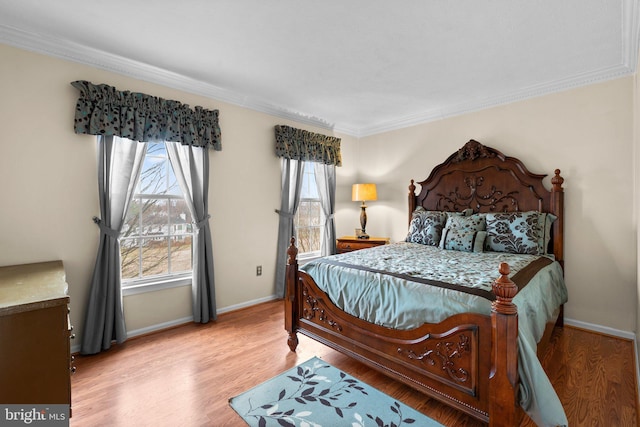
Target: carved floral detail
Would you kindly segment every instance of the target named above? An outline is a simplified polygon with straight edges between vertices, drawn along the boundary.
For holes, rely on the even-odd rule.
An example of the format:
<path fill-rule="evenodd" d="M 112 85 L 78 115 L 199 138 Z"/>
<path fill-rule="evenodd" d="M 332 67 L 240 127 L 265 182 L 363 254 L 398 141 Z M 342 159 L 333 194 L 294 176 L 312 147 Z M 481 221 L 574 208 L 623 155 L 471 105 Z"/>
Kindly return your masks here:
<path fill-rule="evenodd" d="M 461 162 L 467 160 L 475 160 L 479 158 L 487 158 L 496 157 L 496 153 L 492 151 L 477 141 L 473 140 L 469 140 L 463 147 L 459 149 L 455 156 L 452 160 L 452 163 L 456 163 Z"/>
<path fill-rule="evenodd" d="M 332 319 L 325 314 L 325 310 L 319 305 L 321 305 L 320 301 L 313 296 L 309 295 L 308 288 L 305 286 L 303 289 L 303 295 L 304 299 L 303 306 L 303 312 L 302 314 L 305 319 L 312 321 L 317 319 L 317 321 L 325 323 L 336 330 L 340 332 L 342 331 L 342 326 Z"/>
<path fill-rule="evenodd" d="M 403 355 L 410 359 L 434 366 L 439 365 L 441 369 L 445 372 L 455 381 L 459 383 L 465 383 L 469 378 L 469 372 L 462 368 L 456 366 L 455 359 L 460 359 L 471 350 L 469 336 L 465 334 L 460 334 L 458 342 L 441 341 L 432 346 L 425 346 L 424 351 L 418 354 L 411 349 L 406 349 L 398 348 L 398 353 Z M 430 335 L 427 339 L 431 339 Z"/>
<path fill-rule="evenodd" d="M 458 188 L 448 194 L 437 194 L 440 198 L 437 205 L 444 210 L 448 208 L 453 211 L 459 211 L 465 208 L 472 208 L 475 212 L 479 211 L 484 207 L 488 207 L 488 211 L 518 211 L 518 200 L 514 197 L 520 192 L 514 191 L 505 194 L 492 185 L 488 193 L 482 194 L 477 190 L 483 186 L 484 181 L 484 177 L 472 175 L 465 178 L 464 182 L 468 190 L 467 194 L 462 194 Z"/>

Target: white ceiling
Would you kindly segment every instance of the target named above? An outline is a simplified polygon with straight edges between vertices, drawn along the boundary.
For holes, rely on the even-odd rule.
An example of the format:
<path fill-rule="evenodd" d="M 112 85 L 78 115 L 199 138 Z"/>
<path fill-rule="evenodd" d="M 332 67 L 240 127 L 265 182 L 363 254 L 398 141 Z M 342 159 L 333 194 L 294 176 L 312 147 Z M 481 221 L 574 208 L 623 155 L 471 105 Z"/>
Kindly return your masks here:
<path fill-rule="evenodd" d="M 303 122 L 355 136 L 363 136 L 635 73 L 638 52 L 639 0 L 219 0 L 108 0 L 0 0 L 0 42 L 56 56 Z"/>

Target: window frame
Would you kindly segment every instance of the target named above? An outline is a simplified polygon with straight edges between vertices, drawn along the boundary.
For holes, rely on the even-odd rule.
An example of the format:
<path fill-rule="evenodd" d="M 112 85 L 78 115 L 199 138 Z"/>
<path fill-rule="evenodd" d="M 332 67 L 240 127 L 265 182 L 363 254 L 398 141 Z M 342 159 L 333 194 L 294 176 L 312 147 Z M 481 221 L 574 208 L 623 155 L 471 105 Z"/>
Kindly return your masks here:
<path fill-rule="evenodd" d="M 299 251 L 298 255 L 298 259 L 302 261 L 308 261 L 321 256 L 322 246 L 324 237 L 322 231 L 325 220 L 322 207 L 322 201 L 318 192 L 317 197 L 300 197 L 299 204 L 294 219 L 294 225 L 298 242 L 298 248 L 301 248 L 299 236 L 300 236 L 299 229 L 315 229 L 319 230 L 319 246 L 317 250 L 306 252 Z M 317 225 L 312 225 L 299 227 L 298 224 L 302 206 L 305 203 L 316 203 L 319 214 L 318 223 Z M 303 177 L 301 194 L 304 191 L 305 177 L 313 174 L 313 185 L 316 185 L 316 170 L 313 162 L 305 162 L 303 170 Z"/>
<path fill-rule="evenodd" d="M 136 215 L 136 225 L 140 231 L 136 234 L 119 237 L 121 260 L 120 266 L 121 278 L 121 287 L 123 295 L 128 295 L 176 287 L 191 285 L 193 272 L 193 248 L 194 228 L 186 226 L 184 232 L 174 233 L 173 228 L 176 223 L 172 221 L 172 200 L 185 201 L 184 194 L 178 184 L 178 194 L 170 193 L 169 183 L 169 173 L 166 173 L 153 182 L 158 182 L 162 179 L 167 179 L 166 189 L 164 193 L 135 193 L 128 209 L 132 208 L 134 199 L 138 201 L 139 206 L 143 206 L 147 201 L 151 200 L 155 203 L 162 200 L 166 201 L 167 221 L 162 223 L 161 228 L 166 227 L 166 232 L 150 237 L 139 232 L 150 226 L 144 224 L 144 210 L 140 210 Z M 167 270 L 171 271 L 172 240 L 177 237 L 191 237 L 190 251 L 191 255 L 191 268 L 187 271 L 171 272 L 164 274 L 159 274 L 143 276 L 144 241 L 148 241 L 159 238 L 167 241 L 166 253 L 167 257 Z M 134 278 L 123 278 L 122 251 L 122 242 L 133 241 L 136 247 L 138 276 Z M 173 168 L 169 159 L 165 142 L 158 143 L 150 142 L 147 144 L 164 144 L 164 153 L 163 160 L 174 175 Z M 146 161 L 148 154 L 151 158 L 160 156 L 147 152 L 144 157 Z M 142 177 L 140 177 L 136 185 L 139 192 Z M 125 217 L 129 218 L 129 210 Z"/>

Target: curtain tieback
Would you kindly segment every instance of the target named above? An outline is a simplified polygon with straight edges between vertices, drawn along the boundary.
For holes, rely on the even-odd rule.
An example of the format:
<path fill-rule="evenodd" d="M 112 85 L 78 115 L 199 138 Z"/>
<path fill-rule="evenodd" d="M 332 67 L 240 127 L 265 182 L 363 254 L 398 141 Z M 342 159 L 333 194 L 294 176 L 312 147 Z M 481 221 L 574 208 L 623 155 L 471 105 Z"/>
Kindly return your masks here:
<path fill-rule="evenodd" d="M 281 216 L 282 216 L 293 219 L 296 216 L 293 214 L 288 212 L 284 212 L 277 209 L 274 211 Z"/>
<path fill-rule="evenodd" d="M 120 233 L 117 231 L 111 228 L 104 225 L 101 219 L 97 217 L 93 217 L 93 222 L 99 226 L 101 232 L 112 237 L 116 239 L 119 238 Z"/>
<path fill-rule="evenodd" d="M 193 224 L 198 230 L 204 227 L 207 223 L 211 216 L 210 215 L 206 215 L 206 217 L 200 221 L 199 221 Z"/>
<path fill-rule="evenodd" d="M 327 214 L 327 219 L 332 220 L 334 219 L 334 214 L 329 214 L 328 216 Z"/>

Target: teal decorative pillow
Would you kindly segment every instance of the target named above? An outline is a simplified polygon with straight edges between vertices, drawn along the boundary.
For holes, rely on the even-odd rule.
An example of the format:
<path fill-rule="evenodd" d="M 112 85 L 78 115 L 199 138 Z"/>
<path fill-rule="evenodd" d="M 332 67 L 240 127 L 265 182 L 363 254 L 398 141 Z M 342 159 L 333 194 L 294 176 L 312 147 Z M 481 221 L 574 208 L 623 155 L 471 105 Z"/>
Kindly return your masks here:
<path fill-rule="evenodd" d="M 428 211 L 420 207 L 413 212 L 408 234 L 405 240 L 407 242 L 417 243 L 427 245 L 434 246 L 438 245 L 441 239 L 442 230 L 447 217 L 446 212 L 434 211 Z"/>
<path fill-rule="evenodd" d="M 483 231 L 486 227 L 485 216 L 481 214 L 474 214 L 470 216 L 448 215 L 447 218 L 445 228 L 457 229 L 471 231 Z"/>
<path fill-rule="evenodd" d="M 468 216 L 466 217 L 473 215 L 473 209 L 469 208 L 466 208 L 459 212 L 454 212 L 446 211 L 448 217 L 449 216 Z"/>
<path fill-rule="evenodd" d="M 557 218 L 555 215 L 548 213 L 538 213 L 538 254 L 542 255 L 549 253 L 548 249 L 551 236 L 551 227 L 553 223 Z"/>
<path fill-rule="evenodd" d="M 474 236 L 470 235 L 479 231 L 485 231 L 486 225 L 484 215 L 479 214 L 475 214 L 470 216 L 448 215 L 445 225 L 445 230 L 450 230 L 448 239 L 443 232 L 439 247 L 443 249 L 460 250 L 472 252 L 473 248 L 468 246 L 471 245 L 470 239 Z"/>
<path fill-rule="evenodd" d="M 484 242 L 487 234 L 486 231 L 472 231 L 455 228 L 445 228 L 442 235 L 441 244 L 441 249 L 469 252 L 482 252 L 483 250 Z"/>
<path fill-rule="evenodd" d="M 522 254 L 531 254 L 535 255 L 539 254 L 539 213 L 534 211 L 527 212 L 493 213 L 486 214 L 486 226 L 487 236 L 485 242 L 485 250 Z"/>

